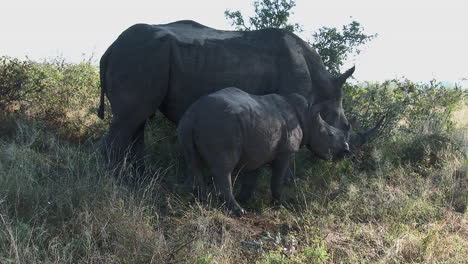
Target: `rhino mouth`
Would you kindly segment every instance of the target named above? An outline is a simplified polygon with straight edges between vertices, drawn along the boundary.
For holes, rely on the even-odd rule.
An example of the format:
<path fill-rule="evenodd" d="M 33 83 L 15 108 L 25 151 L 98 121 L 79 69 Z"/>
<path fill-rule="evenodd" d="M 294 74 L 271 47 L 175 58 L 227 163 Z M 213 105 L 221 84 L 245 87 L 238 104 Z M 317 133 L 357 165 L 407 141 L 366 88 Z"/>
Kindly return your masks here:
<path fill-rule="evenodd" d="M 350 147 L 348 143 L 346 143 L 344 148 L 341 150 L 335 153 L 332 153 L 330 150 L 327 155 L 314 150 L 309 144 L 306 145 L 310 152 L 317 157 L 323 160 L 333 161 L 337 161 L 344 158 L 349 155 L 350 155 L 351 151 L 350 152 Z"/>
<path fill-rule="evenodd" d="M 349 149 L 348 151 L 344 150 L 336 154 L 332 157 L 332 161 L 336 161 L 340 160 L 344 158 L 350 154 Z"/>
<path fill-rule="evenodd" d="M 334 156 L 333 154 L 329 152 L 328 154 L 324 154 L 314 150 L 310 145 L 307 145 L 307 147 L 312 154 L 317 157 L 323 160 L 331 161 L 335 160 L 337 155 L 335 154 Z"/>
<path fill-rule="evenodd" d="M 346 147 L 342 150 L 333 156 L 333 161 L 337 161 L 342 159 L 350 155 L 351 153 L 348 143 L 346 143 Z"/>

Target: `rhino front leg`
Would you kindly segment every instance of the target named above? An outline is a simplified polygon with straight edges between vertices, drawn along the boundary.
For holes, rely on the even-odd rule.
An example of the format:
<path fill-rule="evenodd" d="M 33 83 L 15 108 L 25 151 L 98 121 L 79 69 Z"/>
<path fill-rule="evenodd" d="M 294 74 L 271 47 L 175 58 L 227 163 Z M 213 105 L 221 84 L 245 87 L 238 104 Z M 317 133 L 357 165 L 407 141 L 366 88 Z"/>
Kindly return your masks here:
<path fill-rule="evenodd" d="M 238 216 L 246 213 L 244 209 L 238 204 L 233 195 L 233 191 L 231 177 L 231 172 L 227 171 L 214 171 L 214 180 L 217 194 L 226 204 L 229 210 L 231 210 L 234 214 Z"/>
<path fill-rule="evenodd" d="M 275 206 L 282 205 L 286 205 L 282 198 L 282 192 L 284 180 L 289 167 L 290 161 L 294 155 L 290 154 L 286 154 L 278 157 L 273 161 L 271 165 L 272 169 L 271 188 L 272 196 L 272 204 Z"/>

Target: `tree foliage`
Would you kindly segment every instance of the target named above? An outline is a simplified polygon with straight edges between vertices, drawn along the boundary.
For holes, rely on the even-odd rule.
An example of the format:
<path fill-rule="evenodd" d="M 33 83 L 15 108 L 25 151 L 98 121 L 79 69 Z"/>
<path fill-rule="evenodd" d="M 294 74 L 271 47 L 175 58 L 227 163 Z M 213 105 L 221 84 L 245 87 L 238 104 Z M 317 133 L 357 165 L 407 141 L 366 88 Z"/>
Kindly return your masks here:
<path fill-rule="evenodd" d="M 355 20 L 350 23 L 343 26 L 341 31 L 336 28 L 330 27 L 322 27 L 316 32 L 312 34 L 314 42 L 308 43 L 316 49 L 329 71 L 334 74 L 338 74 L 342 65 L 353 54 L 359 54 L 361 51 L 360 47 L 375 38 L 376 34 L 370 35 L 366 35 L 363 28 L 360 23 Z M 298 23 L 289 23 L 289 18 L 292 13 L 292 9 L 296 6 L 295 0 L 258 0 L 253 2 L 255 14 L 253 17 L 248 17 L 247 23 L 240 11 L 235 11 L 225 10 L 225 16 L 237 30 L 246 31 L 263 29 L 268 28 L 277 28 L 284 29 L 291 32 L 301 32 L 302 28 Z"/>
<path fill-rule="evenodd" d="M 353 20 L 350 24 L 343 25 L 341 32 L 336 28 L 324 27 L 320 28 L 318 32 L 313 33 L 313 37 L 314 41 L 309 44 L 316 49 L 329 71 L 335 74 L 339 74 L 340 68 L 351 54 L 360 54 L 361 50 L 360 47 L 375 38 L 378 34 L 368 35 L 364 34 L 364 29 L 359 22 Z"/>
<path fill-rule="evenodd" d="M 300 32 L 301 28 L 299 24 L 296 23 L 292 24 L 288 22 L 289 17 L 292 12 L 291 10 L 296 4 L 294 0 L 264 0 L 260 1 L 256 1 L 253 3 L 255 11 L 255 16 L 247 18 L 249 23 L 246 24 L 243 16 L 240 11 L 235 11 L 225 10 L 225 17 L 231 20 L 231 25 L 235 26 L 237 30 L 246 31 L 263 29 L 268 28 L 277 28 L 284 29 L 291 32 Z"/>

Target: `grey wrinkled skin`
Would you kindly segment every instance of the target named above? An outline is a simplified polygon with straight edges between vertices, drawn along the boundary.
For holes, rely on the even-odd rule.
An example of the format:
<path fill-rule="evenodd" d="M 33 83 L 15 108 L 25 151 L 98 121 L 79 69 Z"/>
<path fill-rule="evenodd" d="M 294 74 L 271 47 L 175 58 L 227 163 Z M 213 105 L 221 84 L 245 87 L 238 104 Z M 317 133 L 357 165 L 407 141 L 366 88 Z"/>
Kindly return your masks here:
<path fill-rule="evenodd" d="M 124 31 L 105 52 L 100 61 L 101 93 L 101 104 L 97 115 L 104 117 L 104 98 L 106 94 L 111 106 L 113 117 L 105 144 L 106 154 L 112 168 L 123 159 L 125 152 L 129 151 L 131 160 L 136 161 L 138 167 L 143 170 L 144 127 L 147 119 L 159 110 L 170 120 L 178 122 L 188 107 L 200 97 L 227 87 L 234 86 L 254 95 L 275 94 L 285 95 L 295 93 L 302 95 L 308 102 L 317 103 L 328 100 L 332 102 L 323 109 L 322 116 L 328 123 L 344 132 L 347 138 L 356 139 L 355 146 L 361 145 L 361 137 L 352 130 L 344 114 L 342 106 L 342 86 L 346 80 L 354 71 L 354 67 L 339 76 L 332 76 L 325 68 L 320 57 L 308 44 L 292 33 L 278 29 L 267 29 L 247 32 L 215 30 L 192 21 L 180 21 L 161 25 L 136 24 Z"/>
<path fill-rule="evenodd" d="M 206 163 L 212 173 L 217 193 L 225 202 L 228 208 L 237 214 L 241 214 L 245 212 L 233 196 L 231 175 L 236 172 L 246 172 L 253 171 L 266 164 L 270 164 L 272 169 L 271 187 L 273 204 L 282 204 L 281 192 L 285 174 L 291 159 L 301 146 L 305 146 L 319 157 L 323 159 L 334 159 L 350 151 L 343 132 L 327 124 L 321 117 L 319 113 L 328 106 L 326 102 L 311 106 L 304 97 L 298 94 L 283 96 L 275 94 L 259 96 L 249 94 L 237 88 L 230 87 L 202 97 L 190 106 L 180 121 L 177 131 L 179 143 L 182 147 L 189 171 L 196 184 L 202 184 L 202 160 Z M 241 178 L 241 185 L 240 200 L 248 200 L 252 195 L 256 182 L 256 174 L 244 174 Z"/>

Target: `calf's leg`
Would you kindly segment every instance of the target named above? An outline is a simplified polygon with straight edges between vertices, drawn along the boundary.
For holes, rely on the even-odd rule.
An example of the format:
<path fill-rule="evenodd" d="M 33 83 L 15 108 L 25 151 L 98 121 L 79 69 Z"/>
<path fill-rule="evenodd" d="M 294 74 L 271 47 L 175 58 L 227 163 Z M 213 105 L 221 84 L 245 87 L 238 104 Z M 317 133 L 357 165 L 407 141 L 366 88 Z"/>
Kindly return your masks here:
<path fill-rule="evenodd" d="M 199 197 L 203 191 L 204 187 L 202 168 L 202 163 L 199 156 L 197 152 L 189 148 L 184 148 L 184 154 L 187 165 L 188 174 L 186 179 L 184 183 L 184 188 L 190 189 L 194 194 Z"/>
<path fill-rule="evenodd" d="M 240 215 L 245 214 L 245 210 L 241 207 L 235 199 L 233 195 L 231 176 L 231 172 L 224 170 L 214 170 L 213 173 L 216 191 L 220 198 L 225 202 L 227 207 L 236 215 Z"/>

